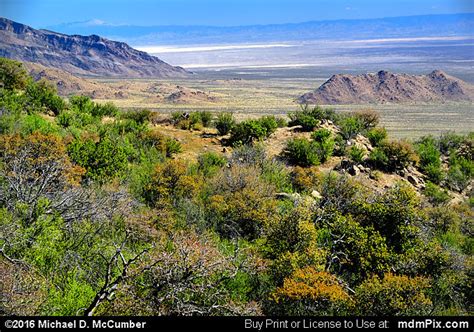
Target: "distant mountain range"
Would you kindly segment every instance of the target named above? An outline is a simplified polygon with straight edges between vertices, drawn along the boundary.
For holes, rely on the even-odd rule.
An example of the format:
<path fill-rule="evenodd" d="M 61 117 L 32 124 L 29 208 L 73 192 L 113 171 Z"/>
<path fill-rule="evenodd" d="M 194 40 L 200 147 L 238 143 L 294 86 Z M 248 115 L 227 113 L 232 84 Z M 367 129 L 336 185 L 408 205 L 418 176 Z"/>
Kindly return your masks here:
<path fill-rule="evenodd" d="M 388 103 L 403 103 L 422 102 L 420 103 L 455 101 L 474 101 L 474 86 L 447 74 L 439 70 L 436 70 L 427 75 L 412 75 L 382 71 L 374 73 L 359 75 L 350 75 L 340 74 L 334 75 L 316 90 L 305 94 L 299 98 L 299 103 L 314 104 L 347 104 Z"/>
<path fill-rule="evenodd" d="M 474 13 L 460 14 L 431 15 L 366 19 L 319 21 L 301 23 L 226 27 L 200 26 L 148 26 L 114 25 L 98 20 L 69 23 L 46 27 L 45 28 L 69 34 L 79 34 L 86 35 L 95 34 L 127 42 L 132 45 L 143 46 L 148 45 L 207 44 L 268 42 L 337 39 L 364 39 L 431 36 L 472 36 L 474 29 Z"/>
<path fill-rule="evenodd" d="M 183 77 L 190 73 L 180 67 L 175 67 L 168 64 L 156 57 L 135 49 L 124 43 L 106 39 L 96 35 L 85 36 L 77 35 L 68 35 L 45 30 L 37 30 L 25 25 L 0 17 L 0 56 L 22 61 L 32 62 L 46 66 L 61 69 L 73 74 L 80 75 L 111 77 Z"/>

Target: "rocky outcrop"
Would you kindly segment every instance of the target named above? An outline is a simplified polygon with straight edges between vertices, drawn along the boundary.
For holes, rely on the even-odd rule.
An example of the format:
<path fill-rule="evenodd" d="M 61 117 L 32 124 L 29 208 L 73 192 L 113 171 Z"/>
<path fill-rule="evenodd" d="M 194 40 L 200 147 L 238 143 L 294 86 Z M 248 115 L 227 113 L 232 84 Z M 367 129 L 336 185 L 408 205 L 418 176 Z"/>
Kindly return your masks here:
<path fill-rule="evenodd" d="M 440 70 L 436 70 L 427 75 L 413 75 L 393 73 L 385 71 L 380 71 L 374 74 L 352 75 L 348 75 L 338 74 L 333 76 L 316 90 L 302 95 L 299 99 L 299 103 L 318 104 L 355 104 L 378 103 L 405 103 L 420 102 L 424 103 L 454 101 L 474 101 L 474 86 L 456 78 L 448 75 Z"/>

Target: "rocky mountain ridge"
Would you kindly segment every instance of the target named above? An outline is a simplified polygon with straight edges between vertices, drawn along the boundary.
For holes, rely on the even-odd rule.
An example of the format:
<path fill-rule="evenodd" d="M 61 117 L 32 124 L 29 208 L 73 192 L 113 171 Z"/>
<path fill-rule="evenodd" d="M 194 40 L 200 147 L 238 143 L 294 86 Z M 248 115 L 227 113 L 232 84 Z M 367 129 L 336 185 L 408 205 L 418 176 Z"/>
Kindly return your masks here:
<path fill-rule="evenodd" d="M 183 68 L 172 66 L 156 57 L 134 49 L 125 43 L 109 40 L 96 35 L 85 36 L 77 35 L 67 35 L 46 30 L 37 30 L 26 25 L 9 20 L 5 18 L 0 18 L 0 56 L 16 60 L 37 63 L 49 67 L 57 68 L 76 75 L 111 77 L 184 77 L 190 73 Z"/>

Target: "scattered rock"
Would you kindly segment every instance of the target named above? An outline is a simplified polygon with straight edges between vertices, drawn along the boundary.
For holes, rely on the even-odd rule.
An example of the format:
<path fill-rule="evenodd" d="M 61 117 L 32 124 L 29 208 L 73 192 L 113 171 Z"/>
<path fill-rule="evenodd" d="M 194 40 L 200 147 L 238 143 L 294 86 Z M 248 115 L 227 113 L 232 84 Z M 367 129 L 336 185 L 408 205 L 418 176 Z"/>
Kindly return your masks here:
<path fill-rule="evenodd" d="M 408 175 L 406 179 L 407 179 L 409 183 L 410 183 L 414 186 L 419 189 L 423 189 L 425 186 L 424 180 L 417 176 L 411 174 L 409 175 Z"/>
<path fill-rule="evenodd" d="M 281 192 L 283 193 L 276 193 L 275 196 L 278 199 L 289 199 L 293 201 L 297 201 L 301 199 L 301 195 L 298 193 L 287 193 Z"/>
<path fill-rule="evenodd" d="M 345 170 L 349 169 L 352 165 L 352 162 L 351 161 L 347 159 L 342 159 L 338 167 L 336 168 L 340 170 Z"/>
<path fill-rule="evenodd" d="M 311 193 L 311 196 L 316 199 L 322 199 L 323 197 L 317 190 L 313 190 Z"/>
<path fill-rule="evenodd" d="M 416 187 L 418 187 L 420 183 L 418 179 L 419 178 L 417 178 L 412 175 L 408 175 L 407 178 L 408 182 L 409 182 Z"/>
<path fill-rule="evenodd" d="M 358 166 L 356 165 L 351 165 L 353 166 L 349 167 L 348 172 L 350 175 L 355 176 L 359 175 L 360 174 L 360 170 Z"/>

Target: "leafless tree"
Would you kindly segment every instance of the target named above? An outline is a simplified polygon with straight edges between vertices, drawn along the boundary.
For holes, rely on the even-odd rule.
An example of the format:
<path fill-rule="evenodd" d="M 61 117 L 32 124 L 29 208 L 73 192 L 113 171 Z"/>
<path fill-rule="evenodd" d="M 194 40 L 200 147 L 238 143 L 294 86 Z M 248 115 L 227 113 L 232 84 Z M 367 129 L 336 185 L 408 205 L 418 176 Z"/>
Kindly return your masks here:
<path fill-rule="evenodd" d="M 258 313 L 258 309 L 255 305 L 249 304 L 244 305 L 232 302 L 229 296 L 229 290 L 225 287 L 225 283 L 235 278 L 239 271 L 243 271 L 249 268 L 249 262 L 241 256 L 240 250 L 237 246 L 232 255 L 228 256 L 222 254 L 214 244 L 209 236 L 204 235 L 177 233 L 172 240 L 172 250 L 159 252 L 159 263 L 153 265 L 147 273 L 148 287 L 148 299 L 152 304 L 154 313 L 160 315 L 174 314 L 183 315 L 223 315 L 254 314 Z"/>
<path fill-rule="evenodd" d="M 130 274 L 130 270 L 136 265 L 140 263 L 143 256 L 149 252 L 150 248 L 145 248 L 131 258 L 126 258 L 124 254 L 124 250 L 128 240 L 128 233 L 126 237 L 120 245 L 116 247 L 115 253 L 109 258 L 106 257 L 100 253 L 101 258 L 106 262 L 106 270 L 103 277 L 103 285 L 96 293 L 91 303 L 84 311 L 84 316 L 92 316 L 102 302 L 107 299 L 111 300 L 119 286 L 128 279 L 133 278 L 142 273 L 146 270 L 151 268 L 151 266 L 142 266 L 137 270 Z M 156 260 L 152 265 L 159 263 Z"/>
<path fill-rule="evenodd" d="M 106 314 L 114 314 L 118 311 L 122 313 L 125 307 L 130 314 L 167 315 L 241 315 L 260 314 L 260 309 L 256 303 L 243 303 L 231 300 L 230 291 L 226 284 L 234 278 L 240 272 L 255 273 L 258 269 L 250 263 L 251 259 L 248 255 L 244 255 L 238 247 L 231 255 L 224 255 L 216 246 L 211 236 L 193 233 L 173 232 L 165 235 L 160 244 L 143 253 L 140 253 L 129 267 L 126 276 L 122 277 L 109 278 L 106 287 L 95 297 L 103 299 L 102 303 L 109 306 L 105 310 Z M 120 261 L 121 257 L 109 259 L 109 262 Z M 120 283 L 114 288 L 116 279 Z M 110 296 L 114 291 L 116 296 Z M 121 266 L 125 266 L 122 260 Z"/>

